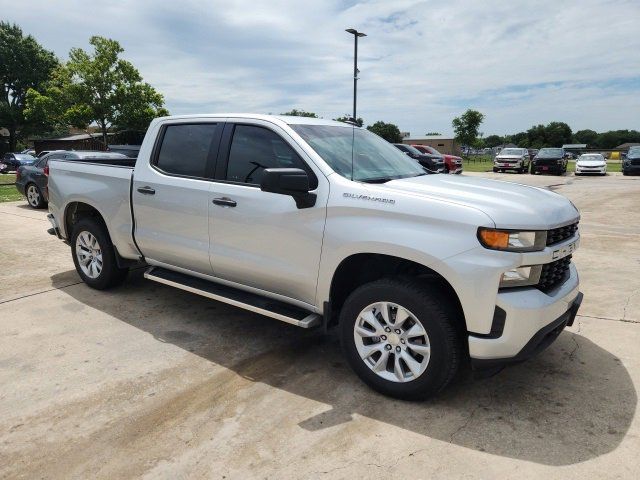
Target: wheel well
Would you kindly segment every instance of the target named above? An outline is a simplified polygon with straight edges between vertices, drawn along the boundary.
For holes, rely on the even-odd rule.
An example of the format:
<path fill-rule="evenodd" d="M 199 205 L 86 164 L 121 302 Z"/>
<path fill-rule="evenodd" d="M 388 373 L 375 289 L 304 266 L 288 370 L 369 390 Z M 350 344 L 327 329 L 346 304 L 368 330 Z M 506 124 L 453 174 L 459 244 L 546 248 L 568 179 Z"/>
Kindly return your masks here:
<path fill-rule="evenodd" d="M 70 240 L 73 228 L 74 225 L 80 220 L 84 218 L 91 217 L 99 219 L 100 221 L 104 223 L 102 216 L 97 209 L 90 205 L 82 202 L 72 202 L 67 207 L 65 213 L 65 230 L 68 240 Z"/>
<path fill-rule="evenodd" d="M 452 315 L 456 319 L 457 327 L 462 331 L 466 331 L 464 315 L 457 293 L 444 277 L 428 267 L 412 261 L 397 257 L 380 254 L 367 253 L 353 255 L 343 260 L 336 270 L 333 277 L 330 290 L 331 319 L 333 323 L 337 321 L 338 314 L 348 296 L 357 288 L 362 285 L 385 277 L 396 276 L 405 276 L 416 277 L 429 284 L 429 288 L 437 289 L 439 295 L 446 299 Z"/>

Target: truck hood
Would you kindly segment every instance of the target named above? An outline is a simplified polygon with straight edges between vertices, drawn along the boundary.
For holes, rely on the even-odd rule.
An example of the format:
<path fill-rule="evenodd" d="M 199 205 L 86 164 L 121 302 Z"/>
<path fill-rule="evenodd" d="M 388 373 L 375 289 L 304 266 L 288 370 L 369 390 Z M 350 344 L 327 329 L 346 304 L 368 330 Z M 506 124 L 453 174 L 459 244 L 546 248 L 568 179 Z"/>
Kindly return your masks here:
<path fill-rule="evenodd" d="M 514 155 L 507 155 L 501 156 L 503 155 L 499 155 L 495 157 L 497 161 L 498 160 L 519 160 L 523 157 L 522 156 Z"/>
<path fill-rule="evenodd" d="M 482 211 L 492 219 L 497 228 L 546 230 L 573 221 L 579 217 L 578 211 L 568 199 L 549 190 L 510 182 L 470 177 L 433 174 L 410 178 L 393 180 L 379 186 L 383 188 L 391 195 L 393 191 L 412 193 L 425 197 L 464 205 Z"/>

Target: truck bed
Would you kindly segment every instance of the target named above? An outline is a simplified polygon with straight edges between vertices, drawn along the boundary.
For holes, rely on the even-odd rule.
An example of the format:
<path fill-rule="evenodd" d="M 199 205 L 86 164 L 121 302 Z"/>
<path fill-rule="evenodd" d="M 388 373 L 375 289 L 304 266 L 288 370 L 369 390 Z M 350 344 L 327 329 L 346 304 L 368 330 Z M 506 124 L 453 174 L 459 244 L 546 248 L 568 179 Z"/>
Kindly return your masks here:
<path fill-rule="evenodd" d="M 64 205 L 65 210 L 77 202 L 89 204 L 97 209 L 104 220 L 112 240 L 118 251 L 124 258 L 135 258 L 140 254 L 134 244 L 132 232 L 133 227 L 132 214 L 130 206 L 130 191 L 134 159 L 92 159 L 91 161 L 81 160 L 53 160 L 49 162 L 50 173 L 49 177 L 50 209 Z M 64 219 L 67 212 L 53 212 L 57 218 Z M 66 237 L 70 238 L 71 232 L 67 232 Z M 65 228 L 64 224 L 59 227 Z"/>

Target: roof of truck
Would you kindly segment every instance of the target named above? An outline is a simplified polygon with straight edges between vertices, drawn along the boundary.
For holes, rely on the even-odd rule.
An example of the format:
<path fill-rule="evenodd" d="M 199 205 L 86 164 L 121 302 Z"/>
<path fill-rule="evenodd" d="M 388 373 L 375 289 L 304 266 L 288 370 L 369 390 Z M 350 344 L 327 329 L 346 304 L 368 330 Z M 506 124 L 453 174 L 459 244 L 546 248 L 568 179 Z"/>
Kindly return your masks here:
<path fill-rule="evenodd" d="M 258 119 L 268 121 L 277 120 L 287 124 L 300 124 L 323 125 L 328 125 L 352 127 L 352 125 L 342 122 L 332 120 L 328 120 L 320 118 L 279 115 L 258 114 L 250 113 L 220 113 L 218 114 L 201 114 L 179 115 L 174 115 L 166 117 L 161 117 L 157 120 L 208 118 L 243 118 Z"/>

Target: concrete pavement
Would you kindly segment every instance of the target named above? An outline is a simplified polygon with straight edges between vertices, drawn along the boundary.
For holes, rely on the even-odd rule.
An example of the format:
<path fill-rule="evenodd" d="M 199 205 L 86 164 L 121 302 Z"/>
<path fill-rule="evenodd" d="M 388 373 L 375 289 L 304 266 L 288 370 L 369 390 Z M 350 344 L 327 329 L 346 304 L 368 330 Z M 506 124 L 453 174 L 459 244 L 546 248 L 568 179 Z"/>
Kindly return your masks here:
<path fill-rule="evenodd" d="M 145 280 L 137 270 L 122 287 L 108 292 L 93 291 L 78 281 L 67 245 L 46 234 L 45 212 L 23 208 L 21 203 L 0 204 L 0 477 L 15 478 L 178 478 L 507 478 L 637 478 L 640 474 L 637 387 L 640 383 L 640 282 L 637 277 L 640 264 L 640 178 L 613 175 L 603 178 L 550 177 L 482 174 L 491 177 L 549 187 L 573 200 L 582 212 L 582 244 L 574 258 L 580 272 L 585 299 L 578 320 L 543 355 L 486 380 L 474 380 L 465 374 L 441 396 L 429 402 L 399 402 L 376 394 L 361 384 L 342 359 L 336 337 L 301 329 Z"/>

